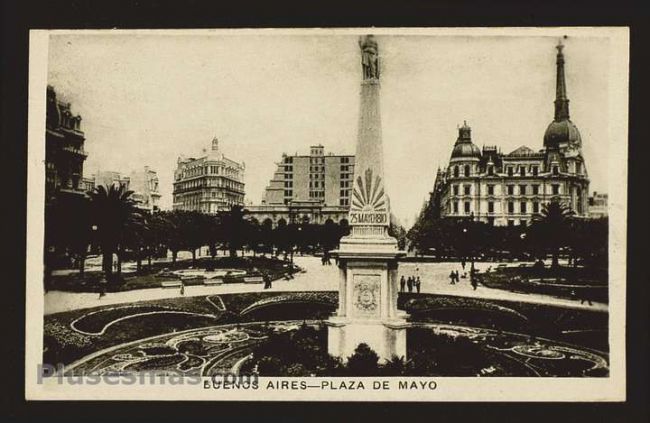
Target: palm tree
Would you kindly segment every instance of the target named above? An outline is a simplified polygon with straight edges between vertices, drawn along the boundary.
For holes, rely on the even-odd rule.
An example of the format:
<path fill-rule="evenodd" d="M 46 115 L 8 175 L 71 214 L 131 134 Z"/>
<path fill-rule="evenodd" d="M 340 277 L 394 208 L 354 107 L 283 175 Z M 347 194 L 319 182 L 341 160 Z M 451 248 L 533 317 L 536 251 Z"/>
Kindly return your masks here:
<path fill-rule="evenodd" d="M 559 263 L 559 249 L 567 242 L 567 234 L 570 227 L 569 223 L 574 213 L 568 206 L 554 199 L 549 203 L 544 204 L 539 215 L 534 216 L 533 221 L 533 226 L 531 229 L 533 233 L 552 253 L 552 267 L 558 267 Z"/>
<path fill-rule="evenodd" d="M 120 246 L 127 224 L 137 212 L 135 205 L 135 201 L 131 198 L 133 191 L 128 191 L 124 185 L 112 185 L 107 187 L 100 185 L 89 193 L 91 203 L 92 217 L 97 228 L 97 236 L 102 252 L 102 267 L 108 281 L 114 282 L 112 271 L 112 258 L 114 253 L 119 253 Z"/>

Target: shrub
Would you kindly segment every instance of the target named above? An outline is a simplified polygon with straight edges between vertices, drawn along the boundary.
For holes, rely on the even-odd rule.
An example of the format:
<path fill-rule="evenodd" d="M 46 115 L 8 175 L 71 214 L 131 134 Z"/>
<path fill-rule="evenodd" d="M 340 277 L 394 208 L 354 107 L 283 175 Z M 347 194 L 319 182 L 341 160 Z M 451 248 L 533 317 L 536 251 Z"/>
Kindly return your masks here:
<path fill-rule="evenodd" d="M 352 355 L 348 358 L 347 369 L 349 374 L 355 376 L 367 376 L 376 375 L 378 372 L 378 362 L 379 358 L 376 352 L 370 348 L 367 344 L 361 342 L 357 347 Z"/>

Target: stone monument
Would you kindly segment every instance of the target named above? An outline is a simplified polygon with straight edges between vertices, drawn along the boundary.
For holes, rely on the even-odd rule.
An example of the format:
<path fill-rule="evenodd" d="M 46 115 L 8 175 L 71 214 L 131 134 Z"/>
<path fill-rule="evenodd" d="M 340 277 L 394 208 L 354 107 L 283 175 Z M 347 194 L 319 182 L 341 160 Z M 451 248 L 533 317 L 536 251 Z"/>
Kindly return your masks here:
<path fill-rule="evenodd" d="M 406 313 L 397 309 L 398 282 L 397 277 L 397 259 L 406 253 L 398 250 L 397 240 L 389 235 L 390 215 L 389 200 L 384 189 L 383 156 L 379 96 L 380 83 L 379 78 L 380 73 L 378 45 L 372 34 L 360 39 L 362 74 L 359 122 L 351 206 L 349 211 L 350 235 L 341 239 L 340 248 L 332 253 L 338 258 L 339 270 L 339 306 L 337 311 L 328 321 L 328 351 L 332 355 L 347 359 L 360 343 L 367 343 L 379 356 L 382 362 L 396 356 L 406 358 Z"/>

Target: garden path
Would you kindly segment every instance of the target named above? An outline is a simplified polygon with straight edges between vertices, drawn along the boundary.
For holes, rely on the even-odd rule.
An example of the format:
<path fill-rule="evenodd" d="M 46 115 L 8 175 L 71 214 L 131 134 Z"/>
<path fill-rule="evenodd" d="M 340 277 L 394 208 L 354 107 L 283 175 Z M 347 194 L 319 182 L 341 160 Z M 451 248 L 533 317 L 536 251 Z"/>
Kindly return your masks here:
<path fill-rule="evenodd" d="M 453 285 L 449 284 L 449 273 L 453 270 L 463 271 L 459 262 L 437 263 L 400 263 L 399 277 L 420 275 L 422 283 L 421 292 L 426 293 L 498 300 L 518 301 L 531 303 L 548 304 L 570 308 L 581 308 L 602 311 L 608 311 L 608 306 L 602 303 L 582 304 L 578 301 L 558 298 L 545 295 L 517 293 L 480 286 L 474 291 L 467 279 L 461 279 L 460 283 Z M 48 314 L 107 305 L 181 297 L 179 288 L 154 288 L 113 293 L 109 293 L 99 300 L 97 293 L 77 293 L 57 291 L 50 291 L 44 295 L 44 313 Z M 297 256 L 293 260 L 306 272 L 297 274 L 293 280 L 282 280 L 274 281 L 270 292 L 295 291 L 333 291 L 338 289 L 338 271 L 333 262 L 331 266 L 322 266 L 319 257 Z M 263 290 L 261 284 L 227 284 L 214 286 L 187 286 L 184 293 L 186 297 L 235 293 L 258 292 Z M 488 266 L 494 267 L 494 263 L 476 263 L 476 267 L 483 272 Z"/>

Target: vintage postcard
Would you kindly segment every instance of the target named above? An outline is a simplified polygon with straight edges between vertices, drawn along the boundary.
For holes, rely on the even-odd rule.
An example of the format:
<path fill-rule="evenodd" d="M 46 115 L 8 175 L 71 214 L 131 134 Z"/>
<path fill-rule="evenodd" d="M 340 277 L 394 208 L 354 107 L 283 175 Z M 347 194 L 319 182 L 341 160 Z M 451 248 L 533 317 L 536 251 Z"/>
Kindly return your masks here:
<path fill-rule="evenodd" d="M 571 28 L 400 28 L 209 30 L 34 30 L 30 38 L 26 356 L 26 395 L 27 400 L 492 401 L 625 401 L 626 210 L 629 34 L 627 28 Z"/>

